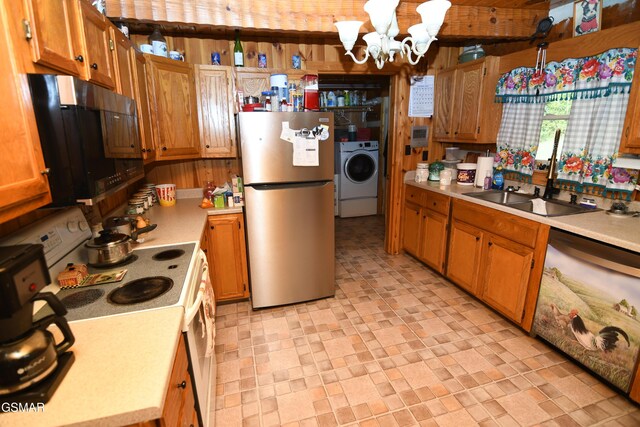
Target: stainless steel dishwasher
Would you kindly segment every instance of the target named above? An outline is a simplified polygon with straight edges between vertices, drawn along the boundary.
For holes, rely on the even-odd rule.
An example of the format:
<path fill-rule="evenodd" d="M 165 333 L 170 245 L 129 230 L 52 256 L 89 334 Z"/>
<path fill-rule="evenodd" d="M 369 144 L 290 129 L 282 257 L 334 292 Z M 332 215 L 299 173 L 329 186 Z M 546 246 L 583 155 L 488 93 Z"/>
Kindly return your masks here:
<path fill-rule="evenodd" d="M 622 391 L 628 392 L 634 376 L 640 341 L 640 324 L 638 313 L 640 309 L 640 254 L 558 230 L 551 229 L 532 332 L 550 343 Z"/>

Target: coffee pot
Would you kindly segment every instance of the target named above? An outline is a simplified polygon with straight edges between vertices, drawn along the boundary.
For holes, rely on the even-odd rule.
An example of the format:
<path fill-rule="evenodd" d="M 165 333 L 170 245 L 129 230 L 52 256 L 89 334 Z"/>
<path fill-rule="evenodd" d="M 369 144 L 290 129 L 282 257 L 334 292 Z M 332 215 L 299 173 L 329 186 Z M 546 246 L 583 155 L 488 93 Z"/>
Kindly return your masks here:
<path fill-rule="evenodd" d="M 71 359 L 66 352 L 73 344 L 75 339 L 65 318 L 66 308 L 54 294 L 49 292 L 39 292 L 51 282 L 44 256 L 43 245 L 35 244 L 0 247 L 0 396 L 19 394 L 35 387 L 56 373 L 60 374 L 59 363 L 61 357 L 65 356 L 65 374 Z M 35 300 L 47 303 L 38 313 L 51 313 L 34 321 L 33 308 Z M 52 333 L 46 329 L 51 325 L 57 325 L 64 338 L 57 344 Z M 46 392 L 40 395 L 50 397 Z"/>

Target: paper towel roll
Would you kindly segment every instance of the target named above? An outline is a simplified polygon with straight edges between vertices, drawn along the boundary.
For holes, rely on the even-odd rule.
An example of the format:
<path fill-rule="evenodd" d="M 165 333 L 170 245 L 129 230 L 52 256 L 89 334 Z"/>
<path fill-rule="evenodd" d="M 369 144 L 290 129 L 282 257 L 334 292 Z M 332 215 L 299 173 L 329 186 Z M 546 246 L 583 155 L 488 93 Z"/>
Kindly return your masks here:
<path fill-rule="evenodd" d="M 477 187 L 483 187 L 484 179 L 487 175 L 487 171 L 493 172 L 493 168 L 494 158 L 492 157 L 479 157 L 477 161 L 477 165 L 476 172 L 475 181 L 474 185 Z"/>

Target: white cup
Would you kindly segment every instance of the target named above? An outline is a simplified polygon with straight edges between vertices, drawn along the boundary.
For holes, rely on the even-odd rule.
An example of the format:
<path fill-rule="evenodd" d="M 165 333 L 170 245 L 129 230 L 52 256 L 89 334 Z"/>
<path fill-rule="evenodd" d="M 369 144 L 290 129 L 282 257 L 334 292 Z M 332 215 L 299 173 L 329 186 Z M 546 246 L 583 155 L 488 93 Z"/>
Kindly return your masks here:
<path fill-rule="evenodd" d="M 141 44 L 140 47 L 140 51 L 144 53 L 152 54 L 153 52 L 153 48 L 151 44 Z"/>
<path fill-rule="evenodd" d="M 440 172 L 440 181 L 439 179 L 440 184 L 445 185 L 450 185 L 452 180 L 452 173 L 451 169 L 445 169 Z"/>
<path fill-rule="evenodd" d="M 175 60 L 184 61 L 184 56 L 178 51 L 173 50 L 169 52 L 169 57 L 170 59 Z"/>

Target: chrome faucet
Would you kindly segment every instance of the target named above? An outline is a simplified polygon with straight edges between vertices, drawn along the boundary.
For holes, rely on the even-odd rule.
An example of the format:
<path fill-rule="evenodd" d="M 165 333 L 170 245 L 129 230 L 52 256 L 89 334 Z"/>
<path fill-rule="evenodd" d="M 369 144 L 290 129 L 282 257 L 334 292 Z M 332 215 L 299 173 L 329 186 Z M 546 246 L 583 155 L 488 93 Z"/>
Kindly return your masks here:
<path fill-rule="evenodd" d="M 553 150 L 549 165 L 546 184 L 542 199 L 552 199 L 554 194 L 558 194 L 560 190 L 553 187 L 554 179 L 554 175 L 556 167 L 556 162 L 557 151 L 561 133 L 561 129 L 557 129 L 555 134 Z"/>

